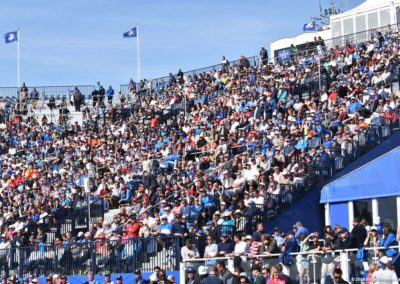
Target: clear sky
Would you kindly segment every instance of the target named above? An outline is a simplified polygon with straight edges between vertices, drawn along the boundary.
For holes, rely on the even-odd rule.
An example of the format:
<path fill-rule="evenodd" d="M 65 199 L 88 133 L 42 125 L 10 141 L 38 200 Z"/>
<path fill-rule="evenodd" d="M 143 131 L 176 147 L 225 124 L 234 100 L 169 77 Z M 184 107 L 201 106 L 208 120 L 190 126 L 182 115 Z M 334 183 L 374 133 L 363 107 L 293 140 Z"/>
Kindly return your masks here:
<path fill-rule="evenodd" d="M 26 82 L 28 86 L 93 84 L 99 80 L 106 86 L 112 84 L 116 90 L 119 84 L 127 83 L 131 77 L 136 78 L 136 39 L 122 39 L 122 34 L 137 23 L 140 23 L 140 40 L 142 77 L 153 78 L 167 75 L 170 71 L 175 72 L 180 68 L 185 71 L 220 63 L 222 54 L 232 61 L 242 55 L 250 56 L 258 54 L 260 47 L 264 46 L 269 49 L 270 42 L 283 37 L 293 36 L 302 32 L 303 24 L 309 21 L 310 17 L 319 15 L 319 0 L 151 0 L 63 0 L 0 0 L 0 86 L 16 86 L 16 60 L 17 48 L 16 43 L 5 44 L 3 34 L 20 28 L 21 34 L 21 81 Z M 350 8 L 363 2 L 363 0 L 338 0 L 337 5 Z M 321 0 L 326 9 L 330 0 Z"/>

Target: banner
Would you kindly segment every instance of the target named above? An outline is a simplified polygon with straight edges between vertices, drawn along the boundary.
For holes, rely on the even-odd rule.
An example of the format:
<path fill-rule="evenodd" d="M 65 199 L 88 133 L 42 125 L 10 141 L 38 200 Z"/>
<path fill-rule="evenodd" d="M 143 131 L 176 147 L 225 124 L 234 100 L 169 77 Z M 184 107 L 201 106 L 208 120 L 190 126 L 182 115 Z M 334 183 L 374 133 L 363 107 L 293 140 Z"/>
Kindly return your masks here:
<path fill-rule="evenodd" d="M 283 61 L 287 61 L 291 59 L 291 53 L 289 48 L 285 49 L 283 49 L 278 51 L 278 61 L 281 62 Z"/>

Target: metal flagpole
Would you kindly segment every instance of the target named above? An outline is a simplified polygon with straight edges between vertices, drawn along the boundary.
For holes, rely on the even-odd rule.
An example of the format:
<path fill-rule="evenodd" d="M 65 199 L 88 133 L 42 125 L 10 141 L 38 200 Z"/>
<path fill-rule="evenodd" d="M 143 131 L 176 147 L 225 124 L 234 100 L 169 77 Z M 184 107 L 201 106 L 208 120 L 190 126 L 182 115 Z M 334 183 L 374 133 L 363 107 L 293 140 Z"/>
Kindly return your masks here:
<path fill-rule="evenodd" d="M 321 58 L 322 57 L 318 56 L 318 67 L 319 83 L 319 89 L 321 92 L 321 86 L 322 88 L 321 83 Z"/>
<path fill-rule="evenodd" d="M 20 31 L 18 28 L 17 33 L 17 95 L 18 101 L 20 98 Z"/>
<path fill-rule="evenodd" d="M 139 33 L 139 24 L 136 25 L 137 39 L 137 61 L 138 67 L 137 65 L 138 71 L 138 81 L 142 80 L 141 79 L 141 71 L 140 64 L 141 66 L 140 59 L 140 50 Z"/>
<path fill-rule="evenodd" d="M 185 90 L 184 92 L 184 119 L 186 122 L 187 107 L 187 94 Z"/>

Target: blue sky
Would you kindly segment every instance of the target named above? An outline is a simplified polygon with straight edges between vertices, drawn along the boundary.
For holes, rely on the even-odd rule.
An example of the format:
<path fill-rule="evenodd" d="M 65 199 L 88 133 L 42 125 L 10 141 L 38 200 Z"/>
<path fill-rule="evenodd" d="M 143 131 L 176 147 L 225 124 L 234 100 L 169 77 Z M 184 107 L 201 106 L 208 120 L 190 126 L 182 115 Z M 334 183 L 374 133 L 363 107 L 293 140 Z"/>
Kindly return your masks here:
<path fill-rule="evenodd" d="M 123 39 L 121 34 L 140 22 L 140 34 L 142 77 L 156 78 L 178 70 L 191 70 L 219 63 L 223 54 L 230 60 L 236 59 L 241 55 L 251 56 L 257 54 L 262 45 L 268 48 L 271 41 L 284 37 L 301 33 L 303 24 L 319 13 L 318 0 L 199 0 L 195 1 L 161 0 L 80 0 L 59 1 L 49 0 L 0 0 L 0 34 L 21 28 L 21 81 L 25 81 L 29 86 L 94 84 L 98 79 L 105 85 L 111 84 L 117 89 L 117 85 L 128 82 L 131 77 L 136 78 L 136 39 Z M 5 45 L 2 36 L 0 44 L 0 86 L 16 86 L 16 43 Z M 349 8 L 359 4 L 363 0 L 347 0 Z M 331 1 L 322 0 L 325 7 Z M 346 0 L 339 1 L 338 5 L 345 4 Z"/>

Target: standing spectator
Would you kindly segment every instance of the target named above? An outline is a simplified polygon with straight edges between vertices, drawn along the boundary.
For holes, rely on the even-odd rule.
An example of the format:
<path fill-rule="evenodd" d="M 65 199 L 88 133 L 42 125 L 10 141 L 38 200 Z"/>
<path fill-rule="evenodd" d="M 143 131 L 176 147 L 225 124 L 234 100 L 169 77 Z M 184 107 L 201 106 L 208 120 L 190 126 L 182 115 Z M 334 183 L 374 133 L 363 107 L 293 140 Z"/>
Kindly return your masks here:
<path fill-rule="evenodd" d="M 113 280 L 112 282 L 111 279 L 111 274 L 110 272 L 106 272 L 104 275 L 105 278 L 104 283 L 107 284 L 114 284 Z"/>
<path fill-rule="evenodd" d="M 250 67 L 250 63 L 248 59 L 243 55 L 241 57 L 240 55 L 239 64 L 239 65 L 242 71 L 243 69 L 245 70 L 249 68 Z"/>
<path fill-rule="evenodd" d="M 219 278 L 217 276 L 217 271 L 216 267 L 212 266 L 209 269 L 209 275 L 200 282 L 203 284 L 223 284 L 223 281 Z"/>
<path fill-rule="evenodd" d="M 189 267 L 187 270 L 187 276 L 186 283 L 189 284 L 200 284 L 199 278 L 198 280 L 196 277 L 196 269 L 192 267 Z"/>
<path fill-rule="evenodd" d="M 380 246 L 385 247 L 386 251 L 386 255 L 390 257 L 391 257 L 399 252 L 395 249 L 393 248 L 389 248 L 392 246 L 396 246 L 397 244 L 396 237 L 394 233 L 392 231 L 390 225 L 384 225 L 383 228 L 383 233 L 382 237 L 380 241 Z"/>
<path fill-rule="evenodd" d="M 357 242 L 357 247 L 360 248 L 364 246 L 364 242 L 367 237 L 367 232 L 365 228 L 361 223 L 361 218 L 359 217 L 355 217 L 353 221 L 353 228 L 351 232 L 351 233 L 355 238 L 356 244 Z"/>
<path fill-rule="evenodd" d="M 324 243 L 321 249 L 323 253 L 321 256 L 321 284 L 325 284 L 326 278 L 329 277 L 331 281 L 333 278 L 333 272 L 335 268 L 335 264 L 334 259 L 332 252 L 332 247 L 334 243 L 335 239 L 335 237 L 334 232 L 330 229 L 325 229 L 325 234 Z"/>
<path fill-rule="evenodd" d="M 280 273 L 276 266 L 273 266 L 271 270 L 271 277 L 268 281 L 267 284 L 290 284 L 286 280 Z"/>
<path fill-rule="evenodd" d="M 254 284 L 265 284 L 266 282 L 266 278 L 264 276 L 261 271 L 261 267 L 258 265 L 253 265 L 251 269 L 253 277 L 254 277 Z"/>
<path fill-rule="evenodd" d="M 145 279 L 143 279 L 142 272 L 140 269 L 136 269 L 135 272 L 135 282 L 133 283 L 138 284 L 149 284 L 149 281 Z"/>
<path fill-rule="evenodd" d="M 222 281 L 223 284 L 233 284 L 234 278 L 233 274 L 228 270 L 226 268 L 225 262 L 223 261 L 218 261 L 217 265 L 217 269 L 219 273 L 219 276 Z"/>
<path fill-rule="evenodd" d="M 382 256 L 384 257 L 381 257 L 378 263 L 379 269 L 373 273 L 372 277 L 373 281 L 373 283 L 391 284 L 395 284 L 399 283 L 398 280 L 396 273 L 392 264 L 389 260 L 387 256 Z"/>
<path fill-rule="evenodd" d="M 351 234 L 349 232 L 346 228 L 341 228 L 339 232 L 339 235 L 337 240 L 334 246 L 334 250 L 341 250 L 348 249 L 357 248 L 358 245 L 356 241 L 354 236 Z"/>
<path fill-rule="evenodd" d="M 260 254 L 268 256 L 270 256 L 273 254 L 279 253 L 280 251 L 277 244 L 276 239 L 274 238 L 270 235 L 264 234 L 262 237 L 261 247 L 260 248 Z"/>
<path fill-rule="evenodd" d="M 108 104 L 111 105 L 112 105 L 114 94 L 114 90 L 111 85 L 110 87 L 109 85 L 109 87 L 106 93 L 107 94 Z"/>
<path fill-rule="evenodd" d="M 377 227 L 376 226 L 372 226 L 369 233 L 368 232 L 367 237 L 364 242 L 364 246 L 370 248 L 374 248 L 373 250 L 369 250 L 368 253 L 371 258 L 376 257 L 378 254 L 378 249 L 376 248 L 380 247 L 380 239 L 379 235 L 377 231 Z"/>
<path fill-rule="evenodd" d="M 310 283 L 309 265 L 309 261 L 307 252 L 310 250 L 309 239 L 309 238 L 313 236 L 313 234 L 311 234 L 307 236 L 303 234 L 301 234 L 298 240 L 300 249 L 300 254 L 297 255 L 296 259 L 296 263 L 297 269 L 299 273 L 299 283 L 302 284 L 304 279 L 304 275 L 306 278 L 306 283 Z"/>
<path fill-rule="evenodd" d="M 165 270 L 164 269 L 160 269 L 157 274 L 157 278 L 158 280 L 154 283 L 161 284 L 174 284 L 169 280 L 167 279 Z"/>
<path fill-rule="evenodd" d="M 261 58 L 262 67 L 266 66 L 268 63 L 268 51 L 263 47 L 262 47 L 259 54 Z"/>
<path fill-rule="evenodd" d="M 343 273 L 341 269 L 340 268 L 336 268 L 333 273 L 334 283 L 341 284 L 350 284 L 342 278 Z"/>
<path fill-rule="evenodd" d="M 75 109 L 75 111 L 79 112 L 81 108 L 81 105 L 83 101 L 83 96 L 79 89 L 76 86 L 73 93 L 73 101 Z"/>
<path fill-rule="evenodd" d="M 228 59 L 227 60 L 225 56 L 222 56 L 221 64 L 222 66 L 222 72 L 226 72 L 228 67 L 229 67 L 230 63 Z"/>
<path fill-rule="evenodd" d="M 203 284 L 203 280 L 208 277 L 209 272 L 209 268 L 206 266 L 199 266 L 198 270 L 199 278 L 199 282 L 202 284 Z"/>
<path fill-rule="evenodd" d="M 289 257 L 290 259 L 290 253 L 297 252 L 298 252 L 299 248 L 299 246 L 297 241 L 294 235 L 293 231 L 289 231 L 285 236 L 285 241 L 281 249 L 283 253 L 283 254 L 287 254 Z M 284 262 L 283 260 L 281 264 L 282 266 L 282 270 L 283 274 L 288 275 L 289 275 L 289 268 L 290 268 L 288 263 L 282 263 Z"/>
<path fill-rule="evenodd" d="M 238 277 L 240 282 L 238 283 L 245 284 L 251 284 L 249 277 L 248 278 L 247 273 L 243 272 L 242 271 L 239 275 L 239 277 Z"/>
<path fill-rule="evenodd" d="M 302 223 L 299 221 L 297 221 L 294 227 L 295 229 L 295 238 L 298 239 L 299 239 L 299 238 L 302 234 L 306 236 L 310 235 L 309 234 L 309 232 L 307 228 L 303 227 Z"/>
<path fill-rule="evenodd" d="M 252 238 L 255 241 L 261 243 L 262 241 L 262 236 L 264 229 L 263 225 L 262 223 L 258 223 L 257 226 L 257 230 L 253 233 Z"/>
<path fill-rule="evenodd" d="M 368 274 L 366 278 L 366 284 L 372 284 L 373 282 L 373 273 L 379 269 L 377 268 L 379 268 L 377 263 L 372 263 L 369 267 Z"/>
<path fill-rule="evenodd" d="M 204 258 L 213 258 L 217 256 L 218 254 L 218 246 L 219 245 L 215 244 L 213 237 L 209 236 L 207 236 L 207 245 L 205 248 L 204 254 Z"/>
<path fill-rule="evenodd" d="M 180 68 L 177 74 L 178 82 L 178 84 L 182 85 L 184 82 L 184 74 Z"/>
<path fill-rule="evenodd" d="M 99 282 L 98 281 L 94 279 L 94 273 L 91 271 L 89 271 L 87 275 L 88 279 L 88 284 L 99 284 Z"/>

